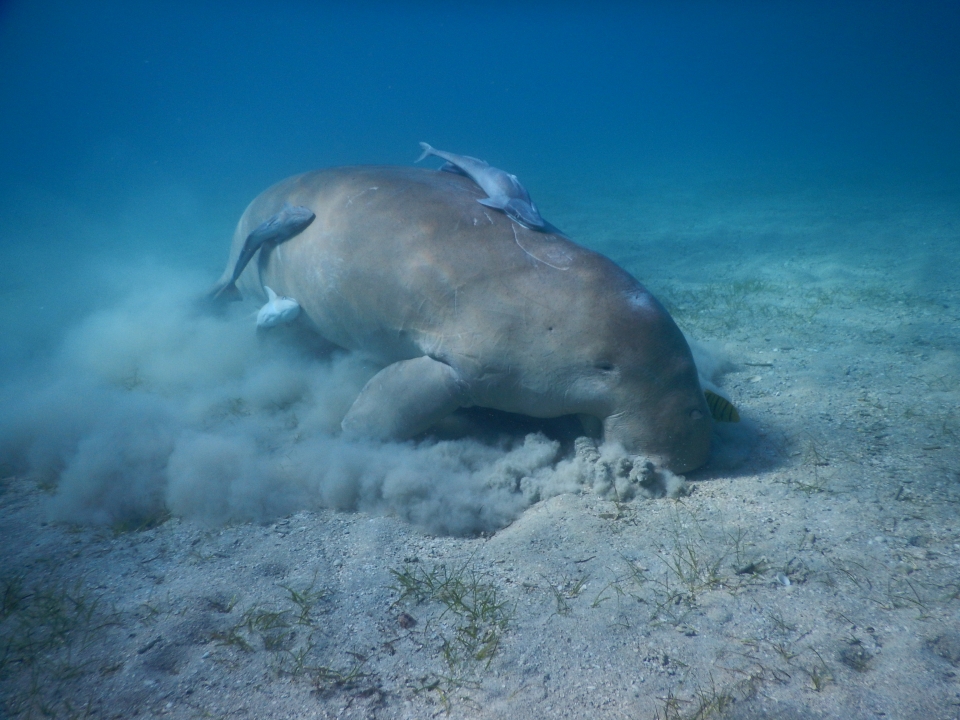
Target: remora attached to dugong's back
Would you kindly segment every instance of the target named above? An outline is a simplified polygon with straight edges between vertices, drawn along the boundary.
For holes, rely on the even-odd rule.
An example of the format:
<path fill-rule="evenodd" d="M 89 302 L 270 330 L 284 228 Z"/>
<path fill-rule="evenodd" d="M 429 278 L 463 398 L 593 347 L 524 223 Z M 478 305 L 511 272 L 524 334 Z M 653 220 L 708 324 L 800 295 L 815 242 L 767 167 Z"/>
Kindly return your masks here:
<path fill-rule="evenodd" d="M 261 223 L 247 236 L 230 277 L 216 287 L 212 294 L 214 298 L 233 295 L 236 281 L 256 252 L 264 246 L 269 247 L 286 241 L 300 233 L 312 223 L 316 216 L 309 208 L 285 202 L 281 210 Z"/>
<path fill-rule="evenodd" d="M 708 458 L 711 430 L 710 413 L 687 342 L 667 311 L 640 283 L 607 258 L 554 233 L 529 230 L 476 204 L 477 188 L 467 176 L 429 170 L 386 166 L 333 168 L 295 176 L 268 189 L 251 203 L 238 225 L 231 257 L 244 245 L 245 228 L 254 227 L 285 201 L 311 206 L 320 220 L 267 255 L 257 273 L 242 273 L 236 285 L 245 297 L 263 297 L 265 285 L 297 300 L 309 327 L 336 345 L 368 354 L 384 366 L 363 389 L 342 421 L 344 435 L 406 440 L 418 435 L 458 408 L 478 406 L 543 418 L 577 414 L 602 431 L 605 441 L 621 444 L 626 451 L 644 454 L 677 473 L 700 467 Z"/>
<path fill-rule="evenodd" d="M 491 166 L 485 161 L 468 156 L 464 156 L 434 149 L 427 143 L 421 142 L 422 153 L 417 162 L 431 155 L 440 157 L 472 179 L 489 197 L 476 200 L 485 206 L 500 210 L 524 226 L 533 229 L 544 229 L 546 224 L 529 194 L 519 181 L 516 176 Z M 451 171 L 444 165 L 443 170 Z"/>

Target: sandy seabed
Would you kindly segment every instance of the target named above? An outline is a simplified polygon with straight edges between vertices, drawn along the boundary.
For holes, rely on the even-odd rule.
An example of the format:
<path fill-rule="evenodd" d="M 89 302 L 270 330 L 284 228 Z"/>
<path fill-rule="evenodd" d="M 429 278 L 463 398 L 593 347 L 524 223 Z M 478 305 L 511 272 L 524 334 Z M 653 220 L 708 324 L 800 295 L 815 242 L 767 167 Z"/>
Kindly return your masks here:
<path fill-rule="evenodd" d="M 720 358 L 717 383 L 736 402 L 744 419 L 737 429 L 722 428 L 715 461 L 687 478 L 691 493 L 679 499 L 619 501 L 586 487 L 534 502 L 502 529 L 468 537 L 434 536 L 401 517 L 311 507 L 254 522 L 233 520 L 213 525 L 174 515 L 139 528 L 48 522 L 52 485 L 29 474 L 6 477 L 0 487 L 0 708 L 8 717 L 419 718 L 908 718 L 944 720 L 960 717 L 960 295 L 956 257 L 960 241 L 960 212 L 954 198 L 878 192 L 726 190 L 719 183 L 683 190 L 638 185 L 599 189 L 592 200 L 560 188 L 538 195 L 541 208 L 566 207 L 553 221 L 576 239 L 611 256 L 652 289 L 686 332 Z"/>

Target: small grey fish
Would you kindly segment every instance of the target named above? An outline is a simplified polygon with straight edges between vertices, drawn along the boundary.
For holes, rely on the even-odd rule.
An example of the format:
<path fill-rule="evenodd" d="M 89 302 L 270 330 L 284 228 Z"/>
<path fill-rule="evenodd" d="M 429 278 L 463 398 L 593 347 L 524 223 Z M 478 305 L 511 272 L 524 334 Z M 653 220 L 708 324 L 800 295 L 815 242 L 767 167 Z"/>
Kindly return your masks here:
<path fill-rule="evenodd" d="M 534 230 L 544 230 L 548 227 L 526 189 L 521 185 L 516 176 L 491 166 L 485 161 L 468 156 L 459 155 L 435 149 L 425 142 L 421 142 L 422 153 L 417 162 L 430 155 L 438 156 L 447 162 L 440 170 L 451 172 L 458 172 L 471 178 L 489 197 L 477 201 L 488 207 L 500 210 L 520 225 Z"/>
<path fill-rule="evenodd" d="M 214 292 L 212 297 L 216 299 L 224 295 L 232 295 L 236 293 L 235 283 L 258 249 L 265 246 L 271 247 L 288 240 L 300 234 L 312 223 L 316 216 L 310 209 L 302 206 L 294 206 L 287 202 L 280 211 L 260 224 L 248 235 L 235 265 L 231 278 L 221 287 Z"/>

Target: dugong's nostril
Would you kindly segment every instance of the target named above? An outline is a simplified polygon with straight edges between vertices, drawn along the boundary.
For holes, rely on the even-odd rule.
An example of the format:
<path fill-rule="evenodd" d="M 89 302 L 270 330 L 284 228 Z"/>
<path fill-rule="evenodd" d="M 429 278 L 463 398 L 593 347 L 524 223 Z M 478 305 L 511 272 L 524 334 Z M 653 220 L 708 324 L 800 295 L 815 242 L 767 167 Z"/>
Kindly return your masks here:
<path fill-rule="evenodd" d="M 690 412 L 690 418 L 695 421 L 703 418 L 703 413 L 699 410 L 695 409 Z"/>

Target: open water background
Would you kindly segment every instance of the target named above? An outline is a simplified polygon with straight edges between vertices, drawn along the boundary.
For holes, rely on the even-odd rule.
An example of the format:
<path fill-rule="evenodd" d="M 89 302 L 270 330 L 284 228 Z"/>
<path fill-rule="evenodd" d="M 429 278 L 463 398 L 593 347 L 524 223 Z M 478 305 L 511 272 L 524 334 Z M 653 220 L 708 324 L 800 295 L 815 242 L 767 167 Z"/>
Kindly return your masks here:
<path fill-rule="evenodd" d="M 0 361 L 12 369 L 54 345 L 64 326 L 107 298 L 88 273 L 91 265 L 146 258 L 218 275 L 234 221 L 259 190 L 290 174 L 322 166 L 364 163 L 412 163 L 420 142 L 485 159 L 520 176 L 547 217 L 587 244 L 609 224 L 624 221 L 622 207 L 613 218 L 599 201 L 626 187 L 670 188 L 701 188 L 705 178 L 721 184 L 725 193 L 741 199 L 773 187 L 860 192 L 881 186 L 885 192 L 956 197 L 960 167 L 960 8 L 953 2 L 596 2 L 445 3 L 171 2 L 13 2 L 0 4 L 0 240 L 5 252 L 2 321 L 6 329 Z M 643 217 L 626 219 L 643 232 Z"/>

